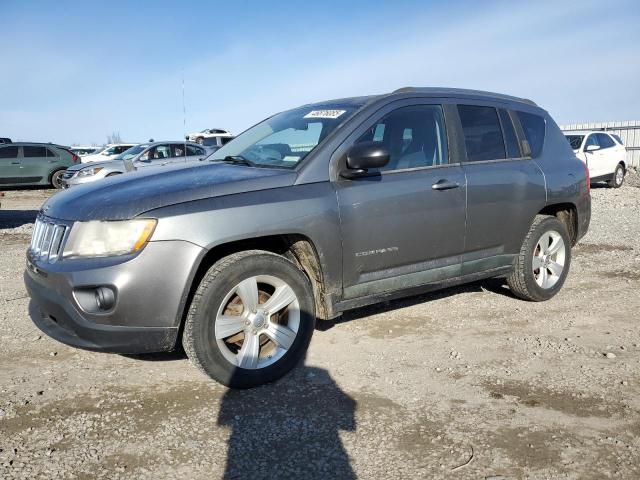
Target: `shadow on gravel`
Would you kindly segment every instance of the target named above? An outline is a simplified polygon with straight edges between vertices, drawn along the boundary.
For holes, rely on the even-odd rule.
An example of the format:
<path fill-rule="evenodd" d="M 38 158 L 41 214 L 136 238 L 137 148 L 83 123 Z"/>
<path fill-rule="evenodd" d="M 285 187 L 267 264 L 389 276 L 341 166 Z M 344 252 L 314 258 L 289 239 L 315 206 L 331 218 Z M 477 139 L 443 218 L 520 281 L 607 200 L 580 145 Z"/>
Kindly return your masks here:
<path fill-rule="evenodd" d="M 314 367 L 300 366 L 279 382 L 247 390 L 227 390 L 221 402 L 217 424 L 231 429 L 224 479 L 274 478 L 285 479 L 356 479 L 348 455 L 339 436 L 340 430 L 355 431 L 356 427 L 355 413 L 356 401 L 340 389 L 326 370 Z"/>
<path fill-rule="evenodd" d="M 39 210 L 4 210 L 0 209 L 0 229 L 15 228 L 24 225 L 34 223 Z"/>

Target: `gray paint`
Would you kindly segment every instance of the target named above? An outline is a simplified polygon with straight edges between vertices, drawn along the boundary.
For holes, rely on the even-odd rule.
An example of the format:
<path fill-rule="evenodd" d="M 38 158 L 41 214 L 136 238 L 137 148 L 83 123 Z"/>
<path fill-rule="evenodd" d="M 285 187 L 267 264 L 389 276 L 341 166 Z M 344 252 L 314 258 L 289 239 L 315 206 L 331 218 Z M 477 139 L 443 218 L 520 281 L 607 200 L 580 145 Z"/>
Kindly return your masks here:
<path fill-rule="evenodd" d="M 550 115 L 530 101 L 482 92 L 448 89 L 405 89 L 386 95 L 340 100 L 361 106 L 357 112 L 330 135 L 293 170 L 257 168 L 215 163 L 117 177 L 52 196 L 43 209 L 48 216 L 69 221 L 118 220 L 144 216 L 159 219 L 151 242 L 137 257 L 112 259 L 63 260 L 54 265 L 35 265 L 50 275 L 40 278 L 31 271 L 26 274 L 37 279 L 42 289 L 57 290 L 64 299 L 74 287 L 105 282 L 117 285 L 124 295 L 114 314 L 91 319 L 98 323 L 164 326 L 175 329 L 182 314 L 186 296 L 204 253 L 228 242 L 274 235 L 303 235 L 313 243 L 322 267 L 329 310 L 334 312 L 400 295 L 509 272 L 533 218 L 546 204 L 573 203 L 579 212 L 579 238 L 587 231 L 590 214 L 585 172 Z M 443 103 L 450 154 L 448 165 L 391 172 L 349 180 L 338 176 L 345 163 L 345 153 L 357 137 L 379 117 L 403 105 Z M 455 103 L 474 103 L 531 112 L 546 117 L 547 133 L 541 157 L 467 163 Z M 440 180 L 455 181 L 460 187 L 437 192 L 430 187 Z"/>

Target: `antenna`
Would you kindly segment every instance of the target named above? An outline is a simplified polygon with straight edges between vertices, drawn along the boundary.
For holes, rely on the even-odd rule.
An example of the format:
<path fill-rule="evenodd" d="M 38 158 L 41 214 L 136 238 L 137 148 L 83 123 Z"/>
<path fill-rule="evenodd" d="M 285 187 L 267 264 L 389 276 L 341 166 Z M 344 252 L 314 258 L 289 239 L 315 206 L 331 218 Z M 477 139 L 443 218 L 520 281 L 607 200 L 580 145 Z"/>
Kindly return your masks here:
<path fill-rule="evenodd" d="M 184 71 L 184 65 L 181 69 L 182 79 L 182 95 L 183 117 L 183 129 L 184 147 L 184 151 L 183 153 L 185 157 L 185 161 L 186 163 L 187 150 L 186 152 L 187 147 L 186 143 L 187 141 L 186 118 L 185 90 Z"/>

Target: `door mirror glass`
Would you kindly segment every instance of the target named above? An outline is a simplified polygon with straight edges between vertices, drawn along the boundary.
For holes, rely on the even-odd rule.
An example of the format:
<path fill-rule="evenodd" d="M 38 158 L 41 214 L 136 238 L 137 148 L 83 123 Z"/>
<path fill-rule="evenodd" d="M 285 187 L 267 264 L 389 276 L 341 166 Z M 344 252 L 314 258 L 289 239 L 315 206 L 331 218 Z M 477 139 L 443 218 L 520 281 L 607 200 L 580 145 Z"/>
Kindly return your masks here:
<path fill-rule="evenodd" d="M 381 142 L 370 141 L 356 144 L 351 147 L 348 152 L 346 162 L 348 170 L 342 173 L 348 178 L 352 176 L 367 173 L 368 169 L 381 168 L 387 165 L 389 161 L 390 155 Z"/>

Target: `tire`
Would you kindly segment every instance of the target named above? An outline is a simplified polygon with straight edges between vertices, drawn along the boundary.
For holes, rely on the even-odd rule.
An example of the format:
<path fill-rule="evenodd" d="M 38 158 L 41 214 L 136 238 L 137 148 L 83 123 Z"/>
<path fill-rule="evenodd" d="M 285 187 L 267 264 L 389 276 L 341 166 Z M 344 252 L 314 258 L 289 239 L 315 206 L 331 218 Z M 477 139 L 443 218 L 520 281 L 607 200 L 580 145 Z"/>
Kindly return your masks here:
<path fill-rule="evenodd" d="M 562 288 L 569 270 L 571 261 L 571 242 L 565 225 L 553 216 L 537 215 L 534 220 L 524 241 L 513 271 L 506 280 L 512 292 L 521 299 L 532 301 L 543 301 L 552 298 Z M 553 251 L 546 255 L 541 247 L 550 246 Z M 534 263 L 540 267 L 534 269 Z M 557 243 L 559 239 L 562 243 Z M 558 266 L 562 267 L 560 271 Z"/>
<path fill-rule="evenodd" d="M 203 137 L 199 137 L 196 139 L 196 143 L 200 144 L 198 145 L 203 145 L 204 143 L 204 139 Z"/>
<path fill-rule="evenodd" d="M 625 173 L 625 169 L 622 164 L 618 164 L 611 179 L 608 182 L 609 187 L 614 188 L 620 188 L 624 181 Z"/>
<path fill-rule="evenodd" d="M 50 177 L 49 182 L 52 187 L 56 189 L 63 189 L 62 178 L 63 173 L 64 174 L 65 170 L 57 170 L 52 173 Z"/>
<path fill-rule="evenodd" d="M 303 359 L 311 339 L 315 325 L 315 306 L 312 287 L 305 273 L 290 261 L 278 255 L 265 251 L 251 250 L 230 255 L 218 261 L 207 271 L 196 290 L 187 315 L 182 340 L 184 349 L 192 363 L 207 375 L 222 384 L 234 388 L 249 388 L 274 381 L 285 375 Z M 270 298 L 280 300 L 274 305 L 267 303 Z M 258 355 L 251 355 L 251 346 Z M 277 310 L 278 304 L 286 306 Z M 269 305 L 275 309 L 269 313 Z M 277 337 L 279 344 L 271 338 Z"/>

